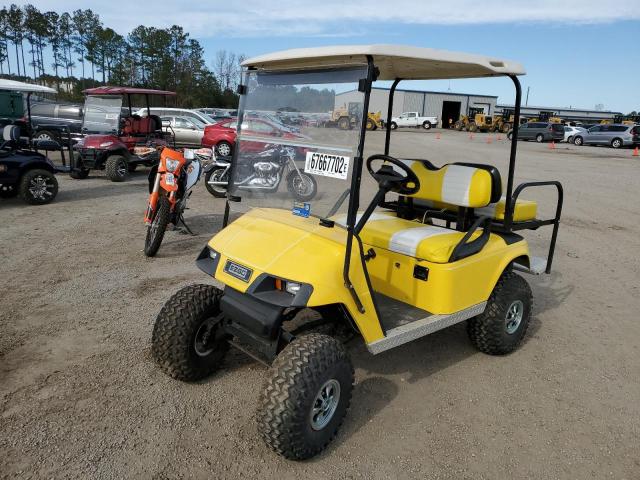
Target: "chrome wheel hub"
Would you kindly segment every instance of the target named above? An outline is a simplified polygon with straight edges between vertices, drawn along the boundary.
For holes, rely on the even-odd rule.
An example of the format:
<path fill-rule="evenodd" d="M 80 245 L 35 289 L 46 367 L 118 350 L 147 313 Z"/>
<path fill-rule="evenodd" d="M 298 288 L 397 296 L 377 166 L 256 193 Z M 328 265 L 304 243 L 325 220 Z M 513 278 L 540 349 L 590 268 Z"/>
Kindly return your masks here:
<path fill-rule="evenodd" d="M 518 329 L 520 325 L 524 315 L 524 305 L 522 301 L 518 300 L 512 302 L 507 311 L 505 319 L 505 328 L 507 333 L 511 334 L 515 333 Z"/>
<path fill-rule="evenodd" d="M 340 398 L 340 383 L 334 379 L 330 379 L 321 387 L 314 400 L 310 414 L 311 427 L 315 430 L 321 430 L 329 423 L 336 411 Z"/>
<path fill-rule="evenodd" d="M 294 178 L 293 182 L 293 186 L 296 192 L 302 196 L 305 196 L 311 193 L 312 187 L 312 182 L 303 176 L 299 175 Z"/>
<path fill-rule="evenodd" d="M 53 184 L 48 182 L 48 178 L 39 175 L 33 178 L 29 183 L 28 189 L 33 198 L 41 200 L 45 200 L 52 196 Z"/>
<path fill-rule="evenodd" d="M 117 170 L 117 174 L 122 177 L 126 175 L 127 171 L 127 166 L 126 162 L 122 161 L 118 163 Z"/>
<path fill-rule="evenodd" d="M 218 146 L 218 151 L 221 156 L 229 156 L 230 152 L 230 148 L 229 146 L 225 144 L 222 144 Z"/>

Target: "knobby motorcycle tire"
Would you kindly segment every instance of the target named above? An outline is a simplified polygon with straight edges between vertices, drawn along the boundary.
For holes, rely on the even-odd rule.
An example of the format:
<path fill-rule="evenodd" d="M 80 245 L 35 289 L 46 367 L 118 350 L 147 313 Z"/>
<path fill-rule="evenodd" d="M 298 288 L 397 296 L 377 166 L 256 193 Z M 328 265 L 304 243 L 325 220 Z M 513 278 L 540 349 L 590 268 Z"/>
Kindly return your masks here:
<path fill-rule="evenodd" d="M 150 224 L 147 229 L 144 252 L 146 256 L 151 257 L 155 256 L 159 249 L 171 217 L 171 209 L 169 201 L 166 197 L 161 196 L 158 201 L 158 206 Z M 153 229 L 154 224 L 157 219 L 157 228 Z"/>

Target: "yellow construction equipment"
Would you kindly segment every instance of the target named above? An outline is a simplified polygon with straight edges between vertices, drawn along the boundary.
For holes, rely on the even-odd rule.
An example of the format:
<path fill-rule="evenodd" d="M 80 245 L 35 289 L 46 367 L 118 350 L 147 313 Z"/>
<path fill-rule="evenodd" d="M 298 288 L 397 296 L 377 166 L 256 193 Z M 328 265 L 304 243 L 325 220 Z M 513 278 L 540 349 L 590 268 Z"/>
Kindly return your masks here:
<path fill-rule="evenodd" d="M 331 113 L 331 117 L 329 121 L 325 122 L 324 127 L 336 127 L 342 130 L 349 130 L 357 127 L 359 124 L 361 116 L 362 104 L 357 102 L 350 102 L 349 104 L 345 104 L 337 108 Z M 382 117 L 381 112 L 374 113 L 369 111 L 366 126 L 367 130 L 375 130 L 383 127 Z"/>
<path fill-rule="evenodd" d="M 375 113 L 371 112 L 368 112 L 367 122 L 366 125 L 366 129 L 371 131 L 379 128 L 383 128 L 382 113 L 379 111 Z"/>
<path fill-rule="evenodd" d="M 451 127 L 459 131 L 465 130 L 470 132 L 470 124 L 474 122 L 476 114 L 483 114 L 484 109 L 475 107 L 470 107 L 467 115 L 461 115 L 459 120 Z"/>

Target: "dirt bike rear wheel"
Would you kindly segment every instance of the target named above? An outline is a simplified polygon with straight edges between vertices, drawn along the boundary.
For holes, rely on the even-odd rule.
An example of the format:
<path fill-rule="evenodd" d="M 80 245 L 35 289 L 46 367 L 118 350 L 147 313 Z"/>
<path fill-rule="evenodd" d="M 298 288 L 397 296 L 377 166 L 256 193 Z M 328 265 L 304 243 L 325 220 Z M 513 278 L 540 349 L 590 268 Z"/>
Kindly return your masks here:
<path fill-rule="evenodd" d="M 159 198 L 157 208 L 150 225 L 148 226 L 146 235 L 144 252 L 146 256 L 151 257 L 155 256 L 161 245 L 165 232 L 170 220 L 171 215 L 169 200 L 163 196 Z"/>

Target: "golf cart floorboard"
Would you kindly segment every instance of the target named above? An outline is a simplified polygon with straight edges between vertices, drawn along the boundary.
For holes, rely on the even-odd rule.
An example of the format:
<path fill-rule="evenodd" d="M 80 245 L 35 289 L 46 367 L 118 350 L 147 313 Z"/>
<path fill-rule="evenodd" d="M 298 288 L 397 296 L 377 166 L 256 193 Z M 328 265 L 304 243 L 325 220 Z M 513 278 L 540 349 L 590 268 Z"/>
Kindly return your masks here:
<path fill-rule="evenodd" d="M 448 327 L 483 313 L 486 306 L 486 301 L 452 314 L 433 314 L 383 295 L 376 293 L 376 299 L 381 320 L 386 332 L 385 337 L 366 346 L 372 354 L 377 354 Z"/>

